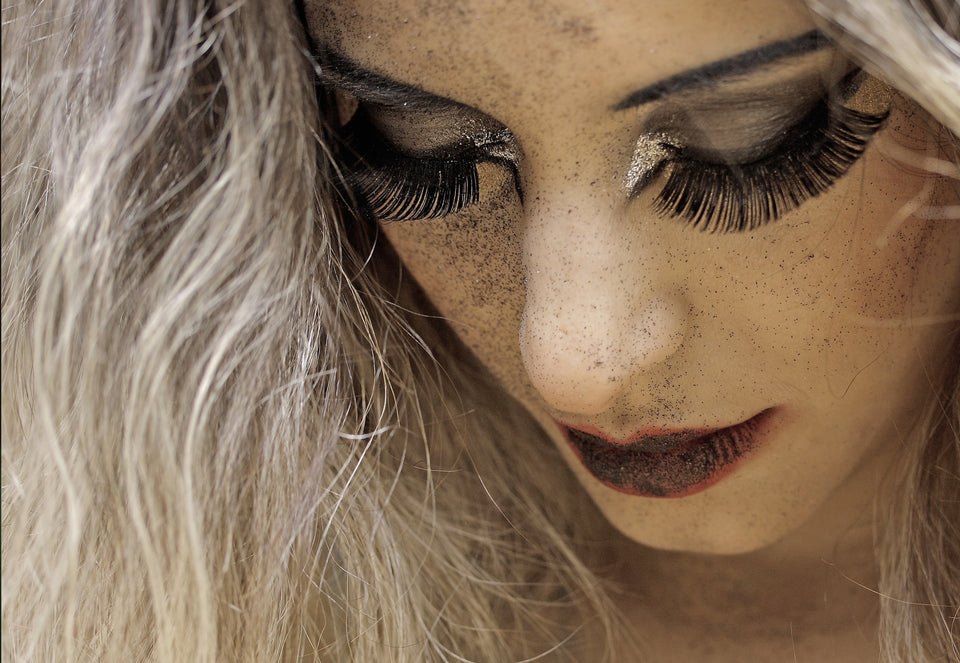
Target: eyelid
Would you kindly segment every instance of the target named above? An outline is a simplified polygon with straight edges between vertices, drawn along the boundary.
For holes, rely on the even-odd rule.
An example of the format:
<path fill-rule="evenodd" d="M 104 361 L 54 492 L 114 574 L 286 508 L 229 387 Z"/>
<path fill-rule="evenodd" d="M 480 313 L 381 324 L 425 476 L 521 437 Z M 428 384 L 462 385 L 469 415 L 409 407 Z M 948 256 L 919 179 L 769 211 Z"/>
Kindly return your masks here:
<path fill-rule="evenodd" d="M 393 149 L 415 158 L 468 159 L 479 161 L 488 160 L 507 160 L 519 163 L 520 155 L 519 145 L 512 132 L 501 123 L 471 108 L 458 104 L 449 104 L 431 111 L 406 109 L 399 107 L 358 101 L 353 117 L 363 118 Z"/>
<path fill-rule="evenodd" d="M 700 161 L 706 164 L 745 164 L 769 154 L 800 126 L 816 104 L 823 101 L 821 96 L 805 104 L 788 109 L 774 108 L 762 108 L 753 114 L 737 112 L 733 113 L 728 109 L 712 111 L 680 110 L 673 109 L 667 116 L 648 123 L 654 129 L 643 131 L 635 143 L 629 166 L 623 180 L 623 187 L 633 196 L 658 174 L 665 165 L 682 154 L 685 160 Z"/>
<path fill-rule="evenodd" d="M 764 88 L 745 93 L 681 103 L 674 102 L 660 106 L 645 118 L 642 130 L 647 133 L 664 133 L 674 137 L 674 141 L 682 143 L 686 147 L 737 162 L 736 152 L 754 153 L 764 145 L 777 141 L 777 136 L 788 130 L 808 114 L 813 107 L 824 99 L 826 87 L 812 78 L 791 86 L 786 94 L 782 88 Z"/>
<path fill-rule="evenodd" d="M 622 185 L 634 194 L 662 168 L 671 157 L 681 152 L 690 159 L 717 164 L 742 165 L 767 156 L 802 125 L 819 103 L 841 103 L 853 109 L 875 114 L 882 113 L 890 106 L 890 88 L 851 64 L 832 69 L 836 73 L 810 72 L 773 89 L 767 86 L 749 91 L 739 90 L 732 94 L 722 93 L 711 94 L 704 99 L 682 103 L 673 100 L 655 106 L 644 121 L 644 131 L 638 139 Z"/>

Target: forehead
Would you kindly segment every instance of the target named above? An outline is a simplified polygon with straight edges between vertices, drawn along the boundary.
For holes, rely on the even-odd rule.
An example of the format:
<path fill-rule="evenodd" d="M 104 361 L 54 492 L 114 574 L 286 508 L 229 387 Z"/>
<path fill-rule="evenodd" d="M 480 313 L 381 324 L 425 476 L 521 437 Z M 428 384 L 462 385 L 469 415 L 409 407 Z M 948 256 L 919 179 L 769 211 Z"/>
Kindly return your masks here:
<path fill-rule="evenodd" d="M 634 90 L 672 74 L 796 35 L 814 27 L 811 19 L 799 0 L 382 0 L 333 0 L 321 2 L 306 1 L 308 27 L 315 38 L 369 68 L 443 96 L 496 113 L 489 105 L 521 96 L 548 102 L 550 95 L 590 94 L 611 103 Z"/>

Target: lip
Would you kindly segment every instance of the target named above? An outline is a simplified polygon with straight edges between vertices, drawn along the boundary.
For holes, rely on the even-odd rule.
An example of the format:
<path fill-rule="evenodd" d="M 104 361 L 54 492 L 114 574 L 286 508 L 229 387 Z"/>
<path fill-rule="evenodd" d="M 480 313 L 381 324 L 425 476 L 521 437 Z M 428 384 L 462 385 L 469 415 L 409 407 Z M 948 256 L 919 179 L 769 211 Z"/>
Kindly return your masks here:
<path fill-rule="evenodd" d="M 632 496 L 674 498 L 686 497 L 707 489 L 734 471 L 741 462 L 758 450 L 766 437 L 775 409 L 769 408 L 738 424 L 729 427 L 673 430 L 661 429 L 640 431 L 625 439 L 612 438 L 593 428 L 560 425 L 570 446 L 585 468 L 599 481 L 610 488 Z"/>

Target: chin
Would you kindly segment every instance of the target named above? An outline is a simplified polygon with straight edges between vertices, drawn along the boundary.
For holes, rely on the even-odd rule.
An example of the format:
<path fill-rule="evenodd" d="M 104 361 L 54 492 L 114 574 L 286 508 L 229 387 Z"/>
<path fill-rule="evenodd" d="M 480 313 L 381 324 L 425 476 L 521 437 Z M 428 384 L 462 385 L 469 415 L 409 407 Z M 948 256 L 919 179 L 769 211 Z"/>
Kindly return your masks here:
<path fill-rule="evenodd" d="M 646 547 L 666 551 L 719 555 L 739 555 L 760 551 L 781 541 L 799 528 L 801 523 L 807 521 L 809 514 L 790 514 L 788 509 L 744 509 L 742 505 L 748 501 L 733 499 L 733 505 L 725 499 L 713 500 L 710 491 L 682 499 L 633 497 L 620 494 L 601 486 L 590 486 L 588 491 L 610 524 L 627 538 Z"/>
<path fill-rule="evenodd" d="M 759 551 L 777 542 L 782 536 L 763 536 L 756 532 L 723 532 L 705 536 L 697 533 L 687 536 L 673 532 L 660 532 L 640 531 L 636 528 L 620 526 L 612 522 L 616 529 L 629 539 L 646 547 L 664 551 L 714 555 L 741 555 Z"/>

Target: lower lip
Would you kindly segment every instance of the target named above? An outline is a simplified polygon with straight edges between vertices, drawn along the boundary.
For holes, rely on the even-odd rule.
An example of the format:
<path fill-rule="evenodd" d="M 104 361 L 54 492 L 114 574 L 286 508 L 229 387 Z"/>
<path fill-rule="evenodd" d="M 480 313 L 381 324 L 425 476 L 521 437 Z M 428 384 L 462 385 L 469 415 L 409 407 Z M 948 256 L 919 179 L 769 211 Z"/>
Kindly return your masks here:
<path fill-rule="evenodd" d="M 767 409 L 741 424 L 709 432 L 666 449 L 654 451 L 637 449 L 638 444 L 616 444 L 578 430 L 563 427 L 568 442 L 583 465 L 597 480 L 616 491 L 635 496 L 673 498 L 685 497 L 707 489 L 728 475 L 760 446 L 775 410 Z"/>

